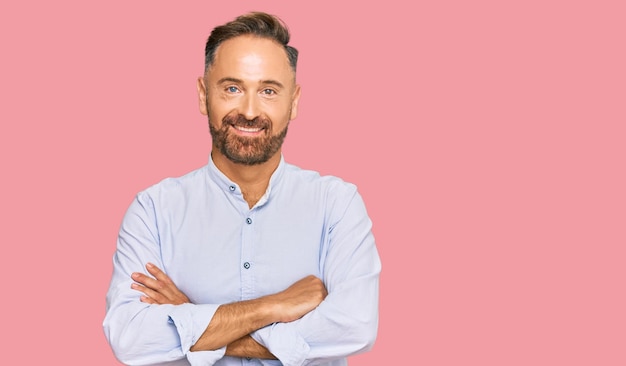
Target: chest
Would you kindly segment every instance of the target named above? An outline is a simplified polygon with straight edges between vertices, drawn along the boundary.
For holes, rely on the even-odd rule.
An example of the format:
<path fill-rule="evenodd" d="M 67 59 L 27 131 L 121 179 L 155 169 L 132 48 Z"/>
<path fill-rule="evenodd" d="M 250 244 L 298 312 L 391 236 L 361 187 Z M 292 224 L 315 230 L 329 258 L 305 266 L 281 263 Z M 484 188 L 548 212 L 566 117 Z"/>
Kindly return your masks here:
<path fill-rule="evenodd" d="M 166 271 L 181 290 L 195 303 L 224 303 L 255 298 L 283 290 L 296 281 L 310 274 L 321 277 L 320 263 L 326 243 L 324 222 L 315 214 L 306 210 L 291 208 L 283 212 L 256 210 L 243 213 L 236 210 L 198 210 L 186 214 L 183 220 L 171 218 L 162 224 L 161 249 L 163 263 Z"/>

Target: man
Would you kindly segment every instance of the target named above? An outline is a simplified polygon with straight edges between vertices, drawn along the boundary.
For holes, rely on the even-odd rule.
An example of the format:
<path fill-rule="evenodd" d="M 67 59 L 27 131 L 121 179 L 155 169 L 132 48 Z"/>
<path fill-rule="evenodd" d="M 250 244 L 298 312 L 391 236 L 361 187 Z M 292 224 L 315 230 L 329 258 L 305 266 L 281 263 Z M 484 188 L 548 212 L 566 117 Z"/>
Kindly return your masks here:
<path fill-rule="evenodd" d="M 289 122 L 297 116 L 300 87 L 296 82 L 297 50 L 288 45 L 289 32 L 280 19 L 264 13 L 249 13 L 214 29 L 207 42 L 205 53 L 205 73 L 197 81 L 200 109 L 208 117 L 213 149 L 207 165 L 182 177 L 167 179 L 139 193 L 128 209 L 120 229 L 104 323 L 105 334 L 117 358 L 127 364 L 218 365 L 303 365 L 311 363 L 326 365 L 347 365 L 346 357 L 369 350 L 376 339 L 378 316 L 378 291 L 380 263 L 365 206 L 354 185 L 330 176 L 322 177 L 316 172 L 302 170 L 284 161 L 281 150 Z"/>

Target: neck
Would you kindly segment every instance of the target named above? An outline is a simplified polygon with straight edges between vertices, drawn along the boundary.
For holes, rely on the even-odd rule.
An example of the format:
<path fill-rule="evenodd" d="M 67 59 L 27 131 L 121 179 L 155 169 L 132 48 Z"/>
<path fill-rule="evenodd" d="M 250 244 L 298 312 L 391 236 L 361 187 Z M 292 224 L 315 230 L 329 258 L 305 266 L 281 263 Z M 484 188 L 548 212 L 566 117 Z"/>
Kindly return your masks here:
<path fill-rule="evenodd" d="M 269 184 L 270 178 L 280 163 L 281 155 L 280 150 L 275 154 L 265 163 L 253 165 L 246 165 L 233 162 L 218 151 L 214 149 L 211 153 L 212 158 L 214 163 L 219 170 L 231 180 L 236 183 L 241 188 L 244 198 L 251 209 L 265 193 Z"/>

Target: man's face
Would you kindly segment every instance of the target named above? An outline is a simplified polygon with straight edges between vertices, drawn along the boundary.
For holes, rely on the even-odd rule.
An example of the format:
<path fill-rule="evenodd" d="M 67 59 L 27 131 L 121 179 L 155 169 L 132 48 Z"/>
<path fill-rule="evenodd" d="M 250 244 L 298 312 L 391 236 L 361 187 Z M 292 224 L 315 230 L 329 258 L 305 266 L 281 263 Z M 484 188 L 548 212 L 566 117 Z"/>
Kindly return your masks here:
<path fill-rule="evenodd" d="M 290 65 L 285 51 L 282 46 L 272 40 L 250 36 L 240 36 L 223 42 L 217 49 L 213 63 L 209 68 L 205 76 L 198 79 L 198 90 L 201 113 L 208 115 L 214 153 L 222 154 L 235 163 L 250 165 L 266 162 L 280 151 L 290 119 L 296 118 L 300 89 L 295 83 L 295 74 Z"/>

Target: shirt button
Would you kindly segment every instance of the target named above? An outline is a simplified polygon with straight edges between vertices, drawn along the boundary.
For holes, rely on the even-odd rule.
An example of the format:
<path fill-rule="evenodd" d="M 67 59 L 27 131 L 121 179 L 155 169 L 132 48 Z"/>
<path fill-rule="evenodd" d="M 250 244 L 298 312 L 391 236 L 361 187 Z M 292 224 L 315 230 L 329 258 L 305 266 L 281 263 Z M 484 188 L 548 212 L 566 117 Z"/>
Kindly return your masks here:
<path fill-rule="evenodd" d="M 249 269 L 250 268 L 250 264 L 249 262 L 245 262 L 243 265 L 245 269 Z"/>
<path fill-rule="evenodd" d="M 229 189 L 231 192 L 235 191 L 236 187 L 235 189 L 235 186 L 231 185 L 230 187 L 229 185 Z"/>
<path fill-rule="evenodd" d="M 252 224 L 252 219 L 251 218 L 247 218 L 246 220 L 247 224 Z"/>

